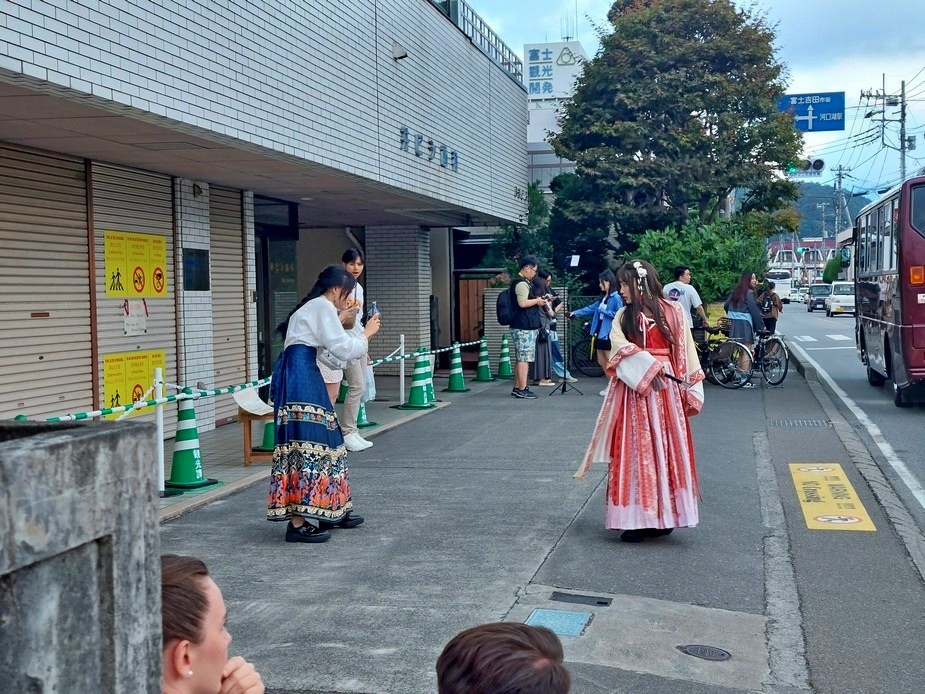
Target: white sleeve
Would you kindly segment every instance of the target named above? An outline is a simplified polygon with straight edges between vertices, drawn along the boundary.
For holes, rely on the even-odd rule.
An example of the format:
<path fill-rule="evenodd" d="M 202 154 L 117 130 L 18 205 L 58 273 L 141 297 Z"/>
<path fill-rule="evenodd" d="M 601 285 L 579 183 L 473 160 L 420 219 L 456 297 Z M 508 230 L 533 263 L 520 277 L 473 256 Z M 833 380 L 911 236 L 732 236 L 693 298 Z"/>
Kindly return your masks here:
<path fill-rule="evenodd" d="M 702 301 L 697 290 L 690 286 L 689 285 L 689 289 L 691 293 L 691 308 L 695 309 L 702 305 Z"/>
<path fill-rule="evenodd" d="M 364 335 L 345 330 L 338 317 L 337 312 L 332 306 L 330 310 L 321 310 L 315 315 L 316 323 L 314 330 L 317 340 L 335 356 L 345 361 L 350 361 L 361 357 L 367 352 L 367 340 Z"/>

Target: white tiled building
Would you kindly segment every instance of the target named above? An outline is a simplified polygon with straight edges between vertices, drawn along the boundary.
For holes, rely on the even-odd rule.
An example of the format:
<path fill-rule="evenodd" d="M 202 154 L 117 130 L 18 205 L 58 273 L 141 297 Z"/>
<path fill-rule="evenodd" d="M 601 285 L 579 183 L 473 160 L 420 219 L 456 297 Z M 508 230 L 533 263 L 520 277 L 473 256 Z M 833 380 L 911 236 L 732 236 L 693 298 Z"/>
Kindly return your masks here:
<path fill-rule="evenodd" d="M 518 59 L 462 1 L 410 0 L 246 2 L 242 0 L 120 2 L 116 0 L 6 0 L 0 6 L 0 327 L 0 418 L 22 413 L 38 418 L 127 402 L 150 384 L 145 369 L 161 359 L 172 383 L 220 387 L 266 374 L 275 353 L 269 330 L 309 288 L 318 271 L 353 244 L 366 248 L 366 296 L 376 299 L 385 319 L 375 352 L 390 352 L 402 332 L 412 347 L 431 342 L 430 296 L 438 297 L 440 344 L 452 341 L 451 226 L 496 225 L 520 220 L 526 203 L 515 193 L 526 186 L 527 96 Z M 201 429 L 230 420 L 235 413 L 227 398 L 196 406 Z"/>

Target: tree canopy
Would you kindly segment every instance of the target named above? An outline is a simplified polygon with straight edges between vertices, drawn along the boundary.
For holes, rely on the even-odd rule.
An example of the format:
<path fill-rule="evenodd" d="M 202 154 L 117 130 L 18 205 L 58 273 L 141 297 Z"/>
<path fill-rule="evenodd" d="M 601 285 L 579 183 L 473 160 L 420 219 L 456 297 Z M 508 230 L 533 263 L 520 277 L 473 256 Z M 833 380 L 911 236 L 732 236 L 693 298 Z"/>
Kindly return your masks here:
<path fill-rule="evenodd" d="M 613 32 L 601 36 L 602 50 L 587 63 L 562 119 L 562 132 L 550 139 L 558 155 L 575 161 L 585 194 L 583 211 L 589 216 L 606 219 L 623 250 L 632 250 L 634 236 L 648 229 L 678 228 L 691 219 L 704 223 L 717 220 L 732 189 L 747 188 L 749 212 L 773 214 L 796 196 L 796 186 L 778 175 L 782 164 L 796 157 L 802 141 L 789 116 L 777 112 L 776 99 L 784 93 L 783 66 L 777 61 L 773 45 L 774 31 L 761 16 L 735 6 L 731 0 L 616 0 L 608 15 Z"/>

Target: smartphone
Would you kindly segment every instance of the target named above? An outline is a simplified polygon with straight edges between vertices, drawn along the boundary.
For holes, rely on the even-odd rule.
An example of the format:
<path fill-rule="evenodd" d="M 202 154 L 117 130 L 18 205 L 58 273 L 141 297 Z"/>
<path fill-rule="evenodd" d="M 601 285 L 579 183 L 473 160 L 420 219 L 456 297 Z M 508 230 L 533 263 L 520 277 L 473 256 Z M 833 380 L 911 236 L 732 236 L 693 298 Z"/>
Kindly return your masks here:
<path fill-rule="evenodd" d="M 377 301 L 372 301 L 367 314 L 367 319 L 378 313 L 379 313 Z"/>

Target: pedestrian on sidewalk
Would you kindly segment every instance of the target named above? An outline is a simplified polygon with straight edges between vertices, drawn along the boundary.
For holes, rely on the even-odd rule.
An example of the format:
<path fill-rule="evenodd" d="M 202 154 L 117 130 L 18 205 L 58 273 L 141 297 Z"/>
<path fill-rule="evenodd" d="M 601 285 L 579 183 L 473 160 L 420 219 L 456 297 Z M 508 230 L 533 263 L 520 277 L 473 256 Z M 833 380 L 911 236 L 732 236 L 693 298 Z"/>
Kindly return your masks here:
<path fill-rule="evenodd" d="M 779 316 L 783 309 L 783 305 L 779 295 L 775 292 L 776 284 L 769 280 L 765 289 L 758 298 L 758 304 L 762 314 L 764 328 L 772 334 L 776 333 L 776 328 Z"/>
<path fill-rule="evenodd" d="M 560 349 L 557 327 L 558 322 L 555 314 L 563 312 L 564 304 L 552 287 L 553 278 L 550 272 L 542 269 L 537 274 L 545 280 L 546 296 L 552 297 L 548 302 L 554 312 L 554 316 L 550 322 L 549 329 L 549 338 L 552 361 L 552 370 L 557 380 L 565 379 L 569 382 L 578 382 L 566 369 L 563 356 Z"/>
<path fill-rule="evenodd" d="M 699 519 L 697 502 L 699 492 L 689 418 L 699 412 L 703 404 L 703 375 L 691 332 L 684 319 L 680 304 L 662 298 L 662 288 L 653 265 L 640 259 L 626 263 L 618 271 L 619 290 L 627 305 L 617 313 L 611 333 L 613 354 L 606 371 L 612 382 L 597 421 L 588 450 L 576 477 L 583 478 L 592 462 L 609 462 L 605 518 L 606 529 L 622 529 L 621 540 L 634 543 L 670 534 L 675 527 L 695 527 Z"/>
<path fill-rule="evenodd" d="M 277 328 L 284 339 L 284 349 L 274 368 L 271 385 L 276 433 L 267 516 L 272 521 L 287 521 L 286 542 L 323 542 L 330 538 L 329 529 L 335 526 L 349 528 L 359 526 L 364 519 L 353 512 L 343 433 L 317 364 L 318 357 L 331 368 L 344 368 L 349 361 L 361 358 L 367 351 L 369 339 L 379 331 L 380 315 L 371 316 L 361 334 L 345 330 L 338 317 L 338 311 L 347 309 L 356 279 L 342 266 L 332 265 L 322 271 L 310 292 Z"/>
<path fill-rule="evenodd" d="M 550 333 L 555 329 L 550 327 L 555 315 L 553 310 L 549 303 L 550 298 L 547 294 L 546 283 L 539 271 L 533 281 L 533 295 L 545 297 L 546 301 L 540 308 L 540 327 L 537 334 L 535 350 L 535 359 L 532 366 L 533 384 L 537 386 L 556 386 L 552 379 L 552 353 Z"/>
<path fill-rule="evenodd" d="M 724 304 L 724 309 L 731 322 L 729 339 L 739 341 L 751 350 L 755 340 L 755 334 L 760 330 L 764 330 L 764 320 L 756 299 L 754 290 L 757 284 L 757 279 L 754 272 L 746 270 L 741 275 L 737 284 Z M 750 376 L 743 376 L 748 379 L 744 385 L 745 388 L 757 388 L 755 384 L 751 382 Z M 746 371 L 744 361 L 740 365 L 742 371 Z"/>
<path fill-rule="evenodd" d="M 535 296 L 533 289 L 533 281 L 538 271 L 538 261 L 533 255 L 524 255 L 519 259 L 519 274 L 511 283 L 508 289 L 511 294 L 513 313 L 510 324 L 511 341 L 514 354 L 514 386 L 510 395 L 522 399 L 534 399 L 538 397 L 527 385 L 530 365 L 535 360 L 537 335 L 541 324 L 540 311 L 546 302 L 542 296 Z"/>
<path fill-rule="evenodd" d="M 592 345 L 599 365 L 606 371 L 610 358 L 612 346 L 610 336 L 612 323 L 618 310 L 624 305 L 618 290 L 617 281 L 613 272 L 609 269 L 599 273 L 599 285 L 602 295 L 599 301 L 570 313 L 568 318 L 573 318 L 593 315 L 590 330 L 592 338 Z M 599 394 L 604 397 L 607 393 L 606 387 Z"/>
<path fill-rule="evenodd" d="M 348 390 L 344 400 L 342 427 L 347 450 L 355 452 L 372 447 L 373 443 L 361 437 L 357 422 L 360 406 L 364 400 L 364 393 L 366 385 L 367 367 L 369 358 L 367 353 L 360 358 L 348 363 L 344 371 L 348 386 Z M 350 309 L 355 311 L 354 320 L 345 323 L 345 329 L 358 336 L 364 332 L 361 320 L 364 315 L 364 291 L 358 280 L 365 268 L 365 259 L 362 251 L 356 247 L 345 250 L 341 259 L 345 269 L 355 278 L 356 284 L 350 298 Z"/>

